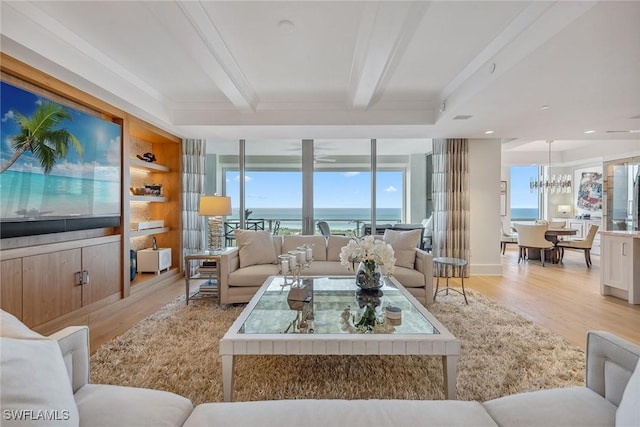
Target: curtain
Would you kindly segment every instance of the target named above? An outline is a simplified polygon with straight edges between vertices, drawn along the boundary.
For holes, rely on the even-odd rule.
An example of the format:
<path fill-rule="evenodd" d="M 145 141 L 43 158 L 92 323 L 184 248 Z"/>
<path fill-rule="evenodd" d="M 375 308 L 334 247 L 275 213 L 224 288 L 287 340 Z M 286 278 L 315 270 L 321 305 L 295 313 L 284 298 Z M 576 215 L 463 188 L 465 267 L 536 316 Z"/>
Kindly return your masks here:
<path fill-rule="evenodd" d="M 191 254 L 199 252 L 206 247 L 205 225 L 204 218 L 198 215 L 199 198 L 204 192 L 205 169 L 206 153 L 206 141 L 202 139 L 185 139 L 182 145 L 182 205 L 183 249 L 183 261 L 185 255 Z M 183 270 L 186 274 L 193 275 L 195 271 L 184 271 L 187 266 L 183 265 Z M 194 264 L 192 269 L 195 270 L 196 266 Z"/>
<path fill-rule="evenodd" d="M 433 192 L 434 214 L 433 250 L 434 257 L 452 257 L 466 260 L 468 265 L 462 268 L 456 266 L 453 272 L 456 276 L 464 275 L 468 278 L 470 254 L 469 236 L 470 232 L 470 208 L 468 154 L 468 139 L 433 139 Z"/>

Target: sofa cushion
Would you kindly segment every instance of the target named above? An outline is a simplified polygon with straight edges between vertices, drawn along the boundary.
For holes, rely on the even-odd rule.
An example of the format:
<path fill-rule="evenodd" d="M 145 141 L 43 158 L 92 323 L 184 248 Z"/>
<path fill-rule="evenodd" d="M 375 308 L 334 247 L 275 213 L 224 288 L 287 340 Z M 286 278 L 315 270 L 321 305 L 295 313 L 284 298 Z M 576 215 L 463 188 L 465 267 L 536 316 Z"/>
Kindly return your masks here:
<path fill-rule="evenodd" d="M 46 337 L 30 329 L 13 315 L 3 310 L 0 310 L 0 337 L 24 339 L 45 339 Z"/>
<path fill-rule="evenodd" d="M 239 269 L 229 274 L 228 281 L 229 286 L 235 286 L 256 287 L 262 285 L 269 276 L 280 274 L 280 266 L 272 264 L 263 264 L 261 265 L 255 265 Z"/>
<path fill-rule="evenodd" d="M 324 236 L 302 235 L 288 235 L 283 237 L 282 253 L 284 254 L 297 249 L 297 247 L 307 244 L 313 245 L 313 256 L 315 261 L 326 261 L 327 257 L 326 250 L 326 244 Z"/>
<path fill-rule="evenodd" d="M 425 287 L 425 275 L 412 268 L 396 267 L 392 275 L 399 282 L 406 288 Z"/>
<path fill-rule="evenodd" d="M 466 426 L 483 427 L 496 425 L 479 402 L 442 400 L 434 401 L 396 400 L 319 400 L 300 399 L 296 400 L 284 400 L 220 403 L 208 403 L 197 406 L 183 427 L 209 426 L 224 427 L 270 427 L 285 427 L 368 426 Z"/>
<path fill-rule="evenodd" d="M 415 249 L 419 246 L 422 230 L 396 231 L 397 230 L 386 229 L 383 238 L 383 242 L 390 244 L 393 249 L 396 260 L 396 266 L 409 268 L 413 268 L 415 263 Z"/>
<path fill-rule="evenodd" d="M 525 427 L 556 426 L 568 427 L 573 426 L 577 427 L 614 425 L 617 407 L 587 387 L 569 387 L 531 392 L 512 395 L 489 401 L 483 404 L 488 413 L 498 424 L 503 426 L 512 425 Z"/>
<path fill-rule="evenodd" d="M 239 250 L 240 268 L 260 264 L 276 264 L 277 258 L 274 241 L 271 235 L 268 231 L 260 231 L 237 229 L 234 232 Z"/>
<path fill-rule="evenodd" d="M 330 235 L 327 241 L 327 261 L 340 261 L 340 255 L 342 247 L 346 246 L 352 238 L 345 236 L 340 236 Z"/>
<path fill-rule="evenodd" d="M 349 276 L 354 277 L 355 282 L 355 274 L 342 265 L 339 261 L 326 261 L 324 262 L 315 262 L 311 264 L 309 268 L 305 268 L 302 272 L 302 274 L 310 276 Z"/>
<path fill-rule="evenodd" d="M 182 426 L 185 421 L 191 413 L 193 406 L 190 400 L 170 392 L 140 388 L 107 385 L 87 384 L 78 390 L 75 397 L 80 415 L 84 425 L 93 427 L 110 426 L 130 426 L 169 427 Z"/>
<path fill-rule="evenodd" d="M 616 427 L 633 427 L 640 426 L 640 409 L 638 405 L 640 404 L 640 360 L 639 360 L 634 371 L 634 372 L 628 382 L 621 400 L 616 413 Z"/>
<path fill-rule="evenodd" d="M 44 339 L 19 339 L 3 337 L 0 340 L 0 364 L 2 368 L 0 374 L 0 405 L 3 426 L 20 425 L 36 425 L 79 426 L 78 410 L 75 403 L 71 385 L 60 348 L 56 340 Z M 23 411 L 21 419 L 16 415 L 14 411 Z"/>

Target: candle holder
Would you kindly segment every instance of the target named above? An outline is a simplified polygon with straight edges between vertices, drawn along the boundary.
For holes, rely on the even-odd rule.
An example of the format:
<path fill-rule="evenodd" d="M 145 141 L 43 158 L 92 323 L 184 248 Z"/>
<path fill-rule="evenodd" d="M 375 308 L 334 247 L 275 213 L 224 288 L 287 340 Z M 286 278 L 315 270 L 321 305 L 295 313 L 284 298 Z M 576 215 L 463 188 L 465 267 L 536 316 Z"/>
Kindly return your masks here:
<path fill-rule="evenodd" d="M 309 268 L 313 260 L 313 245 L 306 244 L 299 247 L 295 250 L 289 251 L 287 254 L 279 255 L 280 271 L 284 279 L 284 285 L 289 285 L 300 284 L 300 281 L 303 269 Z"/>

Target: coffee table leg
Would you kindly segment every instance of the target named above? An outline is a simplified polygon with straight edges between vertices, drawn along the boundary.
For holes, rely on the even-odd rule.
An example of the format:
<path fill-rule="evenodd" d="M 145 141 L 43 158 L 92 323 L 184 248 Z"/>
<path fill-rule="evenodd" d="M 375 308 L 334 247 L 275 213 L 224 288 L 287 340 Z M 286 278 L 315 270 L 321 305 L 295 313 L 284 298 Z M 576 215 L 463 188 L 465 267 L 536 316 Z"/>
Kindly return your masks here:
<path fill-rule="evenodd" d="M 223 397 L 224 402 L 231 402 L 233 399 L 234 375 L 233 374 L 235 359 L 235 355 L 222 355 L 221 358 L 222 363 Z"/>
<path fill-rule="evenodd" d="M 442 356 L 443 367 L 444 387 L 445 398 L 448 400 L 456 400 L 457 398 L 456 381 L 457 383 L 457 369 L 458 355 L 450 355 L 446 356 Z"/>

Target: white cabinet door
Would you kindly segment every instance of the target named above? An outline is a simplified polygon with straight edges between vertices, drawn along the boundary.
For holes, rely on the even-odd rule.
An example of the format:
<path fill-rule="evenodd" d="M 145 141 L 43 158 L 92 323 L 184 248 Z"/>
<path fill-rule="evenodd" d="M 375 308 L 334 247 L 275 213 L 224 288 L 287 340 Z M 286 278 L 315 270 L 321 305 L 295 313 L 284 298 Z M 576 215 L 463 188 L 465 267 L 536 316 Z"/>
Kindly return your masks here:
<path fill-rule="evenodd" d="M 633 252 L 630 238 L 610 235 L 603 235 L 601 238 L 601 261 L 602 285 L 628 291 L 629 287 L 630 271 L 632 263 Z M 609 294 L 607 291 L 602 294 Z"/>

